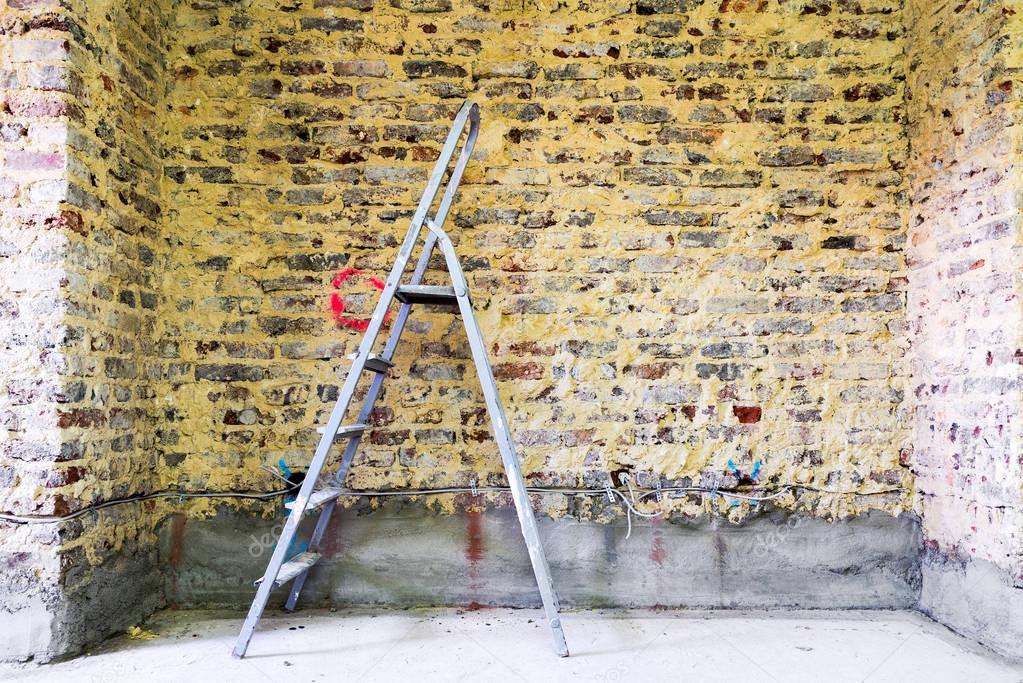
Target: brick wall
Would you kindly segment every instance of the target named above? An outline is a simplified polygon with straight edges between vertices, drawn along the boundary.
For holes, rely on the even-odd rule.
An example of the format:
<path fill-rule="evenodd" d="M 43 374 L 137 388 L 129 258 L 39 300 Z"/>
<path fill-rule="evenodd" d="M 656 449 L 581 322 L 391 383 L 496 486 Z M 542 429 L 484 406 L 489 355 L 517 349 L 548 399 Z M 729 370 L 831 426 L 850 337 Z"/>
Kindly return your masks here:
<path fill-rule="evenodd" d="M 914 424 L 915 463 L 929 562 L 943 569 L 962 568 L 976 559 L 994 564 L 1002 574 L 1001 583 L 1023 589 L 1023 486 L 1021 373 L 1023 313 L 1020 308 L 1020 214 L 1023 179 L 1018 164 L 1020 152 L 1020 46 L 1023 33 L 1009 3 L 910 2 L 905 20 L 912 30 L 909 59 L 908 107 L 911 148 L 909 179 L 914 190 L 907 255 L 910 271 L 909 316 L 912 333 L 913 383 L 917 402 Z M 985 622 L 985 607 L 976 601 L 970 620 Z M 977 585 L 980 581 L 972 577 L 964 583 Z"/>
<path fill-rule="evenodd" d="M 163 94 L 163 17 L 157 4 L 141 9 L 110 1 L 81 3 L 78 19 L 81 37 L 74 47 L 73 59 L 83 89 L 77 100 L 84 113 L 82 122 L 74 127 L 69 142 L 71 162 L 68 202 L 74 209 L 80 229 L 72 232 L 67 264 L 69 385 L 70 403 L 61 413 L 61 423 L 76 455 L 88 462 L 93 484 L 80 490 L 75 505 L 146 491 L 155 465 L 152 455 L 158 408 L 152 383 L 160 379 L 161 368 L 157 361 L 158 261 L 162 243 L 160 232 L 161 128 L 158 106 Z"/>
<path fill-rule="evenodd" d="M 56 507 L 55 497 L 46 486 L 53 468 L 62 459 L 57 404 L 62 398 L 61 377 L 64 303 L 60 291 L 66 240 L 60 203 L 64 185 L 66 155 L 62 146 L 68 126 L 62 117 L 76 109 L 68 94 L 48 87 L 49 75 L 66 69 L 68 45 L 66 32 L 50 28 L 40 11 L 4 9 L 0 11 L 0 98 L 4 104 L 0 118 L 0 153 L 4 162 L 0 180 L 0 331 L 4 346 L 5 369 L 0 400 L 0 417 L 3 427 L 0 449 L 0 509 L 14 513 L 51 512 Z M 10 588 L 0 596 L 0 610 L 16 619 L 0 638 L 3 649 L 32 650 L 46 645 L 40 626 L 28 617 L 29 612 L 55 610 L 60 569 L 56 550 L 60 535 L 57 527 L 30 529 L 0 522 L 0 584 Z"/>
<path fill-rule="evenodd" d="M 903 239 L 907 205 L 903 49 L 899 2 L 838 0 L 642 0 L 632 6 L 610 3 L 509 4 L 440 0 L 324 0 L 308 3 L 179 2 L 171 28 L 164 228 L 169 243 L 160 349 L 168 369 L 160 438 L 164 483 L 192 487 L 267 488 L 274 481 L 257 466 L 285 460 L 293 469 L 307 463 L 359 335 L 330 320 L 331 276 L 346 266 L 377 276 L 386 271 L 456 108 L 468 96 L 482 105 L 483 131 L 449 226 L 467 269 L 528 478 L 532 483 L 574 485 L 602 481 L 606 471 L 625 468 L 677 482 L 736 481 L 726 461 L 747 473 L 761 461 L 760 483 L 803 482 L 840 491 L 896 491 L 875 497 L 797 495 L 805 505 L 824 515 L 843 515 L 872 505 L 896 513 L 908 503 Z M 457 320 L 417 311 L 368 440 L 348 481 L 355 487 L 415 487 L 501 480 L 499 459 L 487 433 L 473 371 Z M 366 280 L 355 276 L 341 285 L 348 316 L 366 315 L 375 298 Z"/>
<path fill-rule="evenodd" d="M 78 0 L 70 3 L 77 25 L 71 59 L 83 85 L 78 100 L 84 116 L 69 136 L 69 181 L 67 202 L 78 218 L 80 229 L 72 231 L 66 264 L 67 327 L 65 383 L 68 402 L 58 417 L 73 474 L 65 478 L 69 511 L 108 499 L 148 493 L 158 485 L 154 447 L 163 412 L 156 390 L 163 368 L 156 359 L 159 256 L 164 247 L 161 232 L 162 128 L 166 3 L 125 3 L 118 0 Z M 125 629 L 161 605 L 152 507 L 135 504 L 113 508 L 64 529 L 65 590 L 73 613 L 63 618 L 81 625 L 80 642 Z"/>
<path fill-rule="evenodd" d="M 915 427 L 915 465 L 929 539 L 947 551 L 976 555 L 1014 569 L 1023 582 L 1023 539 L 1020 535 L 1023 464 L 1019 457 L 1021 440 L 1020 355 L 1023 312 L 1020 308 L 1019 198 L 1023 185 L 1016 163 L 1019 141 L 1018 74 L 1007 68 L 1006 53 L 1011 44 L 1003 4 L 915 3 L 909 16 L 915 31 L 934 38 L 912 42 L 909 109 L 912 150 L 910 172 L 915 196 L 909 231 L 910 316 L 913 333 L 914 390 L 917 396 Z"/>
<path fill-rule="evenodd" d="M 5 432 L 0 458 L 0 511 L 24 515 L 66 515 L 93 503 L 149 491 L 151 484 L 155 397 L 147 380 L 158 379 L 162 368 L 154 362 L 156 293 L 153 266 L 158 245 L 160 153 L 156 104 L 163 95 L 161 17 L 155 9 L 134 10 L 113 2 L 54 2 L 47 0 L 11 0 L 0 10 L 3 160 L 0 181 L 4 235 L 0 254 L 5 360 L 0 406 Z M 0 564 L 4 589 L 2 655 L 45 658 L 131 624 L 161 600 L 149 579 L 133 580 L 126 570 L 154 572 L 152 521 L 143 507 L 128 505 L 59 525 L 17 526 L 0 523 Z M 118 573 L 123 584 L 105 583 L 102 572 Z M 121 596 L 112 602 L 103 600 L 112 590 Z"/>
<path fill-rule="evenodd" d="M 376 296 L 369 278 L 386 272 L 453 115 L 465 97 L 482 105 L 483 131 L 449 225 L 464 261 L 528 478 L 535 484 L 593 485 L 612 470 L 634 469 L 643 483 L 733 484 L 760 463 L 759 484 L 801 483 L 870 496 L 800 492 L 777 503 L 833 518 L 875 507 L 895 514 L 910 507 L 915 471 L 930 567 L 992 563 L 1005 587 L 1023 586 L 1023 464 L 1020 460 L 1019 217 L 1023 184 L 1018 168 L 1023 14 L 1008 3 L 874 0 L 639 0 L 635 3 L 488 3 L 459 0 L 171 0 L 134 6 L 113 0 L 6 0 L 0 11 L 0 319 L 6 351 L 0 394 L 0 511 L 60 515 L 102 500 L 160 489 L 265 489 L 277 485 L 259 465 L 307 463 L 360 335 L 331 316 L 332 277 L 344 268 L 359 269 L 336 289 L 351 320 L 368 315 Z M 153 575 L 152 532 L 170 507 L 121 506 L 59 527 L 0 525 L 4 649 L 28 656 L 67 650 L 157 605 L 161 594 L 138 577 Z M 503 480 L 458 320 L 417 311 L 350 483 L 353 487 L 426 487 Z M 682 499 L 675 509 L 703 513 L 697 499 Z"/>
<path fill-rule="evenodd" d="M 930 560 L 944 566 L 990 561 L 1007 587 L 1023 585 L 1023 465 L 1019 458 L 1019 211 L 1021 199 L 1018 69 L 1023 52 L 1023 15 L 1007 3 L 840 0 L 640 0 L 635 3 L 487 3 L 458 0 L 192 0 L 130 6 L 114 1 L 8 0 L 0 11 L 0 317 L 7 355 L 0 399 L 0 510 L 24 514 L 67 513 L 101 500 L 159 489 L 266 489 L 276 485 L 260 464 L 306 465 L 360 335 L 331 317 L 332 278 L 344 268 L 359 269 L 336 289 L 351 320 L 367 316 L 377 294 L 368 278 L 386 272 L 450 122 L 464 97 L 482 105 L 483 131 L 448 227 L 463 257 L 528 478 L 533 484 L 593 485 L 614 469 L 634 469 L 643 483 L 733 484 L 758 463 L 764 486 L 796 482 L 869 496 L 801 492 L 777 502 L 827 517 L 910 508 L 915 471 Z M 457 318 L 416 311 L 384 399 L 348 483 L 354 487 L 426 487 L 504 481 Z M 45 614 L 63 627 L 21 621 L 3 632 L 32 634 L 11 646 L 39 654 L 47 636 L 73 649 L 84 626 L 112 629 L 124 624 L 80 609 L 101 571 L 138 576 L 151 572 L 153 531 L 170 507 L 122 506 L 60 527 L 0 525 L 0 564 L 11 614 Z M 118 614 L 127 620 L 158 603 L 158 589 L 146 598 L 125 594 Z M 689 514 L 707 512 L 695 498 L 672 503 Z"/>

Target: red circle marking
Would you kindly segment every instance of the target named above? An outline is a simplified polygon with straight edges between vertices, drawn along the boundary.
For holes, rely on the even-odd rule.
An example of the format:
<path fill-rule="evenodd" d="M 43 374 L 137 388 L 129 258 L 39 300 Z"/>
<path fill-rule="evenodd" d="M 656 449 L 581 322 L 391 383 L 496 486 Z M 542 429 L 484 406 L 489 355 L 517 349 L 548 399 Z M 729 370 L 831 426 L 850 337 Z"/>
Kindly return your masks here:
<path fill-rule="evenodd" d="M 343 297 L 337 291 L 331 292 L 330 305 L 333 319 L 338 325 L 364 332 L 369 328 L 370 319 L 345 316 L 346 307 Z M 345 268 L 337 273 L 332 279 L 331 284 L 335 290 L 339 290 L 343 284 L 356 277 L 369 283 L 369 285 L 378 291 L 382 291 L 386 284 L 377 277 L 362 277 L 366 274 L 361 270 L 353 268 Z M 385 324 L 390 322 L 392 313 L 388 310 L 384 319 Z"/>

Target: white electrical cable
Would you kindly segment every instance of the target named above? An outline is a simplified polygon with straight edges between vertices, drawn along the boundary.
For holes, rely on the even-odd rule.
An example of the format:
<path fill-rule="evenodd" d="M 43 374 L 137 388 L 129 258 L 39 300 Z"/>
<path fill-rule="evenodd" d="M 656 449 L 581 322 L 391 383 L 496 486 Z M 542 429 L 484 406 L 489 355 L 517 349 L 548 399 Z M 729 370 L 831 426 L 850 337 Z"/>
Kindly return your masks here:
<path fill-rule="evenodd" d="M 292 485 L 292 482 L 282 475 L 281 475 L 279 471 L 274 468 L 264 465 L 260 465 L 260 469 L 261 469 L 269 473 L 273 476 L 282 481 L 286 484 L 290 486 Z"/>
<path fill-rule="evenodd" d="M 708 489 L 701 487 L 688 487 L 662 488 L 661 491 L 685 491 L 711 493 L 725 497 L 746 500 L 752 502 L 762 502 L 776 499 L 784 495 L 794 488 L 802 488 L 807 490 L 844 495 L 871 495 L 882 493 L 897 492 L 897 489 L 865 493 L 853 492 L 828 491 L 807 486 L 793 485 L 784 485 L 781 490 L 772 494 L 761 496 L 754 496 L 736 492 L 724 491 L 717 489 Z M 637 500 L 641 502 L 645 498 L 651 495 L 657 495 L 657 489 L 645 492 Z"/>
<path fill-rule="evenodd" d="M 634 513 L 642 517 L 652 518 L 661 516 L 662 512 L 646 514 L 640 512 L 634 506 L 637 502 L 636 496 L 631 481 L 631 477 L 626 474 L 620 475 L 620 480 L 624 481 L 629 491 L 629 495 L 631 502 L 621 493 L 612 487 L 609 490 L 621 497 L 626 509 L 627 529 L 625 540 L 630 539 L 632 528 L 632 521 L 631 516 Z"/>

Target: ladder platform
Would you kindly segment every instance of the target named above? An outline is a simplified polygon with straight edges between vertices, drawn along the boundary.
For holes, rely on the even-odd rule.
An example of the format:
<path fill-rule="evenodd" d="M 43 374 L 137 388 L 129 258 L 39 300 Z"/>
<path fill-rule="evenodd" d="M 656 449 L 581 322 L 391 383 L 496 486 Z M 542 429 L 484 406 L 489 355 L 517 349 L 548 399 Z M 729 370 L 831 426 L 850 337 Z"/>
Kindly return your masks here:
<path fill-rule="evenodd" d="M 395 296 L 400 302 L 407 304 L 427 304 L 457 307 L 458 303 L 454 288 L 449 286 L 417 285 L 400 285 L 397 290 Z"/>
<path fill-rule="evenodd" d="M 274 583 L 276 587 L 282 586 L 313 566 L 320 560 L 321 554 L 310 552 L 304 552 L 297 555 L 290 560 L 282 564 Z M 263 580 L 261 577 L 253 583 L 258 586 Z"/>
<path fill-rule="evenodd" d="M 326 503 L 339 497 L 342 492 L 341 488 L 325 488 L 312 493 L 306 506 L 306 512 L 312 511 Z M 296 501 L 285 502 L 285 508 L 290 510 L 294 509 Z"/>
<path fill-rule="evenodd" d="M 336 433 L 335 438 L 345 438 L 360 435 L 368 429 L 368 424 L 352 424 L 354 425 L 341 426 Z M 317 427 L 316 431 L 320 434 L 326 433 L 326 426 L 322 427 Z"/>

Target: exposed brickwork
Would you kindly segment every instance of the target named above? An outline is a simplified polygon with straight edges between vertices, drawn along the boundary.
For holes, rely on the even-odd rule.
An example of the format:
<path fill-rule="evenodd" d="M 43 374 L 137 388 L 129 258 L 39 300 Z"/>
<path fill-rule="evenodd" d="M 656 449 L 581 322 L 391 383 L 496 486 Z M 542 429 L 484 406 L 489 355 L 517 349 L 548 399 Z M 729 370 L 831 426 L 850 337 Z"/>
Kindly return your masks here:
<path fill-rule="evenodd" d="M 149 381 L 160 379 L 161 367 L 155 360 L 155 255 L 159 245 L 161 154 L 156 106 L 163 94 L 161 28 L 164 22 L 156 3 L 137 10 L 112 1 L 64 2 L 36 1 L 8 2 L 0 12 L 0 83 L 3 98 L 0 188 L 4 237 L 0 249 L 2 324 L 6 351 L 0 406 L 5 432 L 0 458 L 0 510 L 21 514 L 68 514 L 89 504 L 147 491 L 151 484 L 155 400 Z M 64 525 L 8 528 L 0 521 L 0 563 L 6 611 L 14 613 L 24 637 L 11 646 L 18 655 L 44 657 L 79 646 L 142 615 L 110 614 L 95 624 L 98 602 L 75 597 L 80 590 L 98 595 L 91 569 L 116 554 L 123 565 L 138 543 L 152 542 L 152 520 L 141 506 L 125 506 Z M 15 614 L 26 605 L 36 610 L 28 617 Z M 151 608 L 152 600 L 139 600 L 139 611 Z"/>
<path fill-rule="evenodd" d="M 63 194 L 66 160 L 64 141 L 68 127 L 63 116 L 74 109 L 74 99 L 59 90 L 39 87 L 42 75 L 67 69 L 68 51 L 67 34 L 46 25 L 44 7 L 29 7 L 23 10 L 0 9 L 0 168 L 0 336 L 3 340 L 4 368 L 0 392 L 0 510 L 24 513 L 53 511 L 57 500 L 48 486 L 62 458 L 57 409 L 63 394 L 61 382 L 64 302 L 60 289 L 68 240 L 60 200 Z M 23 614 L 44 604 L 53 610 L 59 599 L 60 566 L 58 554 L 59 528 L 30 529 L 0 522 L 0 613 Z M 0 638 L 2 649 L 17 648 L 26 652 L 46 646 L 27 633 L 14 640 L 6 634 Z"/>
<path fill-rule="evenodd" d="M 159 107 L 164 88 L 162 30 L 165 21 L 158 4 L 137 8 L 112 1 L 82 3 L 77 21 L 80 34 L 74 46 L 73 63 L 83 85 L 78 100 L 84 112 L 82 124 L 74 126 L 69 146 L 73 163 L 67 201 L 81 229 L 72 234 L 68 263 L 68 295 L 73 304 L 67 315 L 67 379 L 69 399 L 60 414 L 69 448 L 89 465 L 91 474 L 109 486 L 82 490 L 74 504 L 83 505 L 101 499 L 147 491 L 153 474 L 155 429 L 163 414 L 156 404 L 155 382 L 161 378 L 156 329 L 161 241 L 160 183 L 162 176 Z"/>
<path fill-rule="evenodd" d="M 163 488 L 264 489 L 275 484 L 258 466 L 283 459 L 294 469 L 307 463 L 377 292 L 370 278 L 385 273 L 453 115 L 466 96 L 481 104 L 484 128 L 449 225 L 467 269 L 528 478 L 534 484 L 594 485 L 610 471 L 637 470 L 640 482 L 719 483 L 804 483 L 845 491 L 896 490 L 876 497 L 803 494 L 777 501 L 833 517 L 876 507 L 895 513 L 908 507 L 914 466 L 931 555 L 990 560 L 1023 585 L 1023 464 L 1020 460 L 1019 212 L 1023 186 L 1018 159 L 1023 16 L 1007 3 L 876 0 L 639 0 L 635 3 L 483 3 L 466 0 L 180 0 L 135 4 L 113 0 L 8 0 L 0 10 L 0 319 L 7 356 L 0 386 L 0 509 L 25 514 L 70 512 L 96 501 Z M 461 328 L 448 314 L 417 312 L 349 483 L 357 487 L 437 486 L 503 480 Z M 80 603 L 92 568 L 129 555 L 145 568 L 145 549 L 164 510 L 129 505 L 59 527 L 0 527 L 0 566 L 9 599 Z M 676 503 L 699 513 L 695 498 Z M 333 278 L 353 267 L 360 277 Z"/>
<path fill-rule="evenodd" d="M 165 479 L 191 486 L 267 486 L 259 463 L 306 463 L 359 334 L 334 325 L 328 305 L 332 273 L 345 266 L 385 273 L 456 107 L 468 96 L 483 106 L 483 131 L 452 219 L 530 481 L 571 485 L 602 480 L 606 471 L 627 468 L 686 482 L 726 473 L 729 458 L 748 471 L 760 459 L 764 479 L 855 491 L 906 487 L 904 408 L 904 228 L 906 205 L 901 8 L 898 2 L 828 0 L 749 3 L 645 0 L 631 6 L 569 3 L 553 9 L 465 1 L 184 3 L 173 13 L 164 226 L 173 245 L 164 284 L 168 422 L 161 431 Z M 416 315 L 375 426 L 349 480 L 355 486 L 426 486 L 500 479 L 499 459 L 486 434 L 471 364 L 458 326 L 446 315 Z M 897 512 L 908 498 L 899 494 L 878 498 L 827 497 L 815 507 L 822 513 L 847 513 L 869 504 Z M 345 311 L 366 314 L 374 299 L 370 291 L 351 290 Z"/>
<path fill-rule="evenodd" d="M 1020 214 L 1023 179 L 1020 169 L 1020 30 L 1015 3 L 962 2 L 910 2 L 906 19 L 913 32 L 909 66 L 909 131 L 912 149 L 909 172 L 914 194 L 908 246 L 910 273 L 909 312 L 913 338 L 913 380 L 916 402 L 914 467 L 921 497 L 925 533 L 931 551 L 955 558 L 979 558 L 993 562 L 1023 587 L 1023 409 L 1021 375 L 1023 312 L 1020 307 Z"/>
<path fill-rule="evenodd" d="M 82 481 L 68 481 L 67 506 L 70 511 L 95 502 L 149 492 L 159 483 L 154 473 L 156 434 L 164 415 L 155 388 L 162 377 L 156 324 L 161 251 L 166 250 L 161 236 L 162 124 L 160 106 L 164 94 L 165 2 L 126 3 L 115 0 L 77 0 L 70 4 L 76 21 L 71 62 L 83 85 L 77 97 L 84 119 L 73 126 L 69 144 L 70 173 L 66 204 L 82 228 L 71 233 L 64 290 L 69 302 L 66 320 L 64 385 L 67 401 L 59 415 L 69 423 L 63 431 L 64 448 Z M 62 553 L 65 567 L 83 567 L 117 560 L 112 574 L 141 570 L 146 575 L 132 577 L 122 591 L 133 598 L 120 612 L 103 616 L 86 613 L 81 618 L 101 620 L 88 628 L 106 632 L 123 629 L 152 610 L 163 596 L 149 594 L 150 573 L 156 573 L 153 527 L 157 520 L 147 506 L 127 505 L 92 516 L 78 529 L 65 531 Z M 97 589 L 89 571 L 69 571 L 64 583 L 73 605 Z"/>

